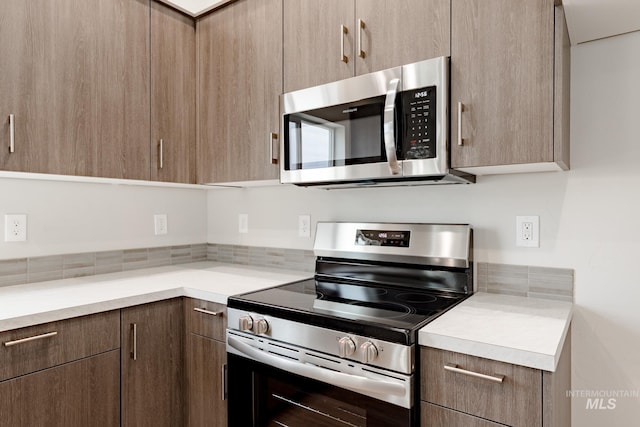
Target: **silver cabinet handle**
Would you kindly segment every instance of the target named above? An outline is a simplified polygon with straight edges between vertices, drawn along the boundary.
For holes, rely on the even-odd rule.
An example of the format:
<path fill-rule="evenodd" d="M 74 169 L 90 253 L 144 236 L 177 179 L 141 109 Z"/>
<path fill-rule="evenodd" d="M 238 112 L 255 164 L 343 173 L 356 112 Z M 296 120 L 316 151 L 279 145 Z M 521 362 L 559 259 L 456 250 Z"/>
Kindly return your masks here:
<path fill-rule="evenodd" d="M 458 136 L 457 145 L 460 146 L 464 145 L 463 144 L 462 131 L 462 114 L 464 110 L 464 106 L 462 102 L 458 102 L 458 122 L 457 120 Z"/>
<path fill-rule="evenodd" d="M 162 169 L 163 169 L 163 139 L 160 139 L 159 146 L 159 168 Z"/>
<path fill-rule="evenodd" d="M 365 58 L 366 54 L 362 49 L 362 30 L 366 28 L 364 21 L 362 19 L 358 19 L 358 31 L 357 44 L 358 56 L 361 58 Z"/>
<path fill-rule="evenodd" d="M 205 309 L 199 308 L 194 308 L 193 310 L 197 312 L 213 316 L 223 316 L 223 312 L 218 312 L 210 311 Z"/>
<path fill-rule="evenodd" d="M 277 144 L 278 139 L 278 135 L 279 134 L 271 132 L 269 136 L 270 156 L 270 160 L 271 164 L 275 165 L 278 164 L 279 157 L 277 153 L 279 152 L 278 147 L 274 148 L 274 144 Z"/>
<path fill-rule="evenodd" d="M 9 117 L 9 130 L 10 134 L 9 147 L 9 153 L 14 153 L 15 149 L 15 118 L 14 114 L 10 114 Z"/>
<path fill-rule="evenodd" d="M 383 127 L 384 131 L 384 137 L 385 149 L 390 170 L 393 175 L 398 175 L 400 171 L 396 153 L 395 132 L 395 100 L 400 80 L 397 78 L 390 80 L 386 96 L 384 112 L 383 117 L 384 123 Z"/>
<path fill-rule="evenodd" d="M 492 376 L 470 371 L 460 368 L 455 364 L 448 364 L 450 363 L 444 365 L 444 370 L 448 371 L 481 379 L 487 380 L 498 383 L 502 383 L 504 379 L 504 376 L 495 374 Z"/>
<path fill-rule="evenodd" d="M 341 49 L 341 61 L 345 63 L 348 63 L 348 58 L 345 54 L 345 44 L 344 46 L 345 40 L 345 35 L 348 34 L 348 29 L 345 25 L 341 25 L 341 32 L 340 36 L 341 40 L 340 39 Z"/>
<path fill-rule="evenodd" d="M 4 345 L 5 347 L 9 347 L 25 343 L 43 339 L 55 336 L 59 333 L 55 331 L 47 333 L 46 333 L 39 335 L 12 341 L 5 342 Z"/>
<path fill-rule="evenodd" d="M 137 360 L 137 324 L 133 322 L 130 326 L 131 331 L 132 349 L 130 356 L 134 361 Z"/>
<path fill-rule="evenodd" d="M 223 401 L 227 399 L 227 393 L 228 395 L 227 388 L 227 380 L 228 370 L 226 362 L 222 367 L 222 374 L 221 372 L 222 380 L 221 378 L 222 385 L 222 389 L 221 390 L 222 394 L 222 399 Z"/>

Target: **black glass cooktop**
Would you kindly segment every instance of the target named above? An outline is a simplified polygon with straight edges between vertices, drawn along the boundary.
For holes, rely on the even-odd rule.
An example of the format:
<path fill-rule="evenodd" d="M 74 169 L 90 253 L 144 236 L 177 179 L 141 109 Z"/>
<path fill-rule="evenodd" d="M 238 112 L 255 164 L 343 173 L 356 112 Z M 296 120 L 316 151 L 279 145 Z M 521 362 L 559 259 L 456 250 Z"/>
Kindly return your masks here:
<path fill-rule="evenodd" d="M 246 294 L 230 297 L 228 301 L 228 307 L 290 320 L 407 345 L 415 344 L 418 329 L 467 297 L 468 295 L 400 287 L 385 287 L 310 279 Z"/>

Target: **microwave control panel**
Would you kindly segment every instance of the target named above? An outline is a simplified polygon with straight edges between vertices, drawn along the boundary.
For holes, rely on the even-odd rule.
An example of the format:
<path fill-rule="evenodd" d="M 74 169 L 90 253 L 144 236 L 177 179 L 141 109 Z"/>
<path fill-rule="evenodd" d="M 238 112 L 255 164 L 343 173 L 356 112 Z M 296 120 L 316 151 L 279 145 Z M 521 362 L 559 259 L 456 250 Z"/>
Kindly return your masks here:
<path fill-rule="evenodd" d="M 403 123 L 403 131 L 400 158 L 408 160 L 415 159 L 427 159 L 436 157 L 436 86 L 431 86 L 418 89 L 415 89 L 402 92 L 402 111 L 404 112 Z"/>

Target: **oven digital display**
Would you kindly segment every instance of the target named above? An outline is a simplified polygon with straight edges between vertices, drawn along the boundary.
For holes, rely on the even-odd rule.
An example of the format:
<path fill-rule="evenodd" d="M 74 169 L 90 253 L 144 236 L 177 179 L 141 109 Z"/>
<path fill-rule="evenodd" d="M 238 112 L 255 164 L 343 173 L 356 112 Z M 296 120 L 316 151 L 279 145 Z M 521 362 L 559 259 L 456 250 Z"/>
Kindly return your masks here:
<path fill-rule="evenodd" d="M 410 239 L 410 231 L 384 230 L 357 230 L 356 234 L 355 243 L 356 245 L 367 246 L 382 246 L 405 247 L 409 247 Z"/>

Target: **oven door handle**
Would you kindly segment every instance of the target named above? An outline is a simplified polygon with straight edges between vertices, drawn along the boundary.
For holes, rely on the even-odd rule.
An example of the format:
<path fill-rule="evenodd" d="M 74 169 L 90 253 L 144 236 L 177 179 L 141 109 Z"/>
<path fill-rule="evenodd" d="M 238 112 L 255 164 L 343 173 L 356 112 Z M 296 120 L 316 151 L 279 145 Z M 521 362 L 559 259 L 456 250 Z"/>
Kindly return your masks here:
<path fill-rule="evenodd" d="M 385 100 L 385 104 L 383 116 L 384 126 L 383 124 L 385 150 L 390 170 L 393 175 L 398 175 L 400 171 L 399 165 L 396 152 L 395 127 L 395 102 L 400 81 L 398 78 L 394 78 L 389 82 L 388 89 Z"/>
<path fill-rule="evenodd" d="M 228 336 L 228 344 L 234 349 L 250 358 L 262 363 L 299 375 L 310 378 L 354 391 L 372 393 L 383 395 L 391 395 L 404 396 L 406 393 L 405 387 L 400 384 L 387 381 L 377 380 L 359 376 L 337 372 L 313 365 L 298 362 L 272 355 L 257 349 L 231 336 Z"/>

